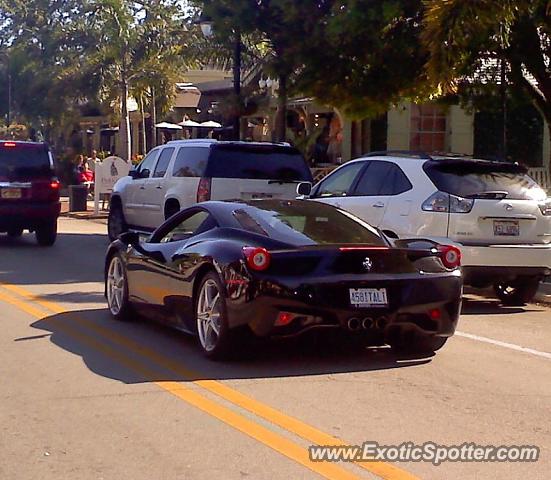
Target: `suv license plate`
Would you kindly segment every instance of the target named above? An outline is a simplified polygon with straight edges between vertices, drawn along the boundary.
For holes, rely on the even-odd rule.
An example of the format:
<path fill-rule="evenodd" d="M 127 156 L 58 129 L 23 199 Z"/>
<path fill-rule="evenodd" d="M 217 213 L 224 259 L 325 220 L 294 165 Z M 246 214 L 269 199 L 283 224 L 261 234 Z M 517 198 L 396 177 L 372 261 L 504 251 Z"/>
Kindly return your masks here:
<path fill-rule="evenodd" d="M 518 221 L 494 221 L 494 236 L 520 236 L 520 229 Z"/>
<path fill-rule="evenodd" d="M 379 289 L 365 288 L 361 288 L 359 289 L 349 289 L 350 300 L 351 306 L 362 307 L 384 307 L 388 306 L 387 290 L 384 288 Z"/>
<path fill-rule="evenodd" d="M 19 199 L 22 197 L 22 193 L 21 189 L 17 188 L 3 188 L 1 189 L 0 190 L 0 197 L 4 199 Z"/>

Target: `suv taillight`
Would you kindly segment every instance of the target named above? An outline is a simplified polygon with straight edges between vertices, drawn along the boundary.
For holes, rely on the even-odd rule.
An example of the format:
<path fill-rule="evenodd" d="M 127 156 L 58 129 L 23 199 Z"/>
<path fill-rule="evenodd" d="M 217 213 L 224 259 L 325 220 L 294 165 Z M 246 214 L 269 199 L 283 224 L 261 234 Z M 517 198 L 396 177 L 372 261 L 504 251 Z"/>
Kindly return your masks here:
<path fill-rule="evenodd" d="M 60 182 L 55 178 L 48 180 L 38 180 L 32 182 L 32 197 L 34 200 L 38 200 L 55 201 L 59 200 L 60 192 Z"/>
<path fill-rule="evenodd" d="M 211 196 L 211 179 L 204 177 L 200 179 L 197 191 L 197 203 L 202 202 L 210 200 Z"/>
<path fill-rule="evenodd" d="M 543 215 L 547 216 L 551 216 L 551 198 L 549 199 L 548 199 L 544 202 L 539 204 L 539 207 Z"/>
<path fill-rule="evenodd" d="M 474 204 L 474 199 L 468 199 L 449 194 L 441 191 L 437 191 L 422 203 L 422 210 L 427 211 L 447 213 L 468 213 L 471 211 Z"/>

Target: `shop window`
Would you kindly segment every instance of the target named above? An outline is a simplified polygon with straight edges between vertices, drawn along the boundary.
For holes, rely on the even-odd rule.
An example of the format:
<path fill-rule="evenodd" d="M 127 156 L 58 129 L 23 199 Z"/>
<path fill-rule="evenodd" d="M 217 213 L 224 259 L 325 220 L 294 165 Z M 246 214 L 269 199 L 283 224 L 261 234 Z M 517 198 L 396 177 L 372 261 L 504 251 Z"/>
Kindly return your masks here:
<path fill-rule="evenodd" d="M 435 105 L 411 105 L 410 150 L 429 152 L 442 152 L 446 151 L 446 112 L 441 106 Z"/>

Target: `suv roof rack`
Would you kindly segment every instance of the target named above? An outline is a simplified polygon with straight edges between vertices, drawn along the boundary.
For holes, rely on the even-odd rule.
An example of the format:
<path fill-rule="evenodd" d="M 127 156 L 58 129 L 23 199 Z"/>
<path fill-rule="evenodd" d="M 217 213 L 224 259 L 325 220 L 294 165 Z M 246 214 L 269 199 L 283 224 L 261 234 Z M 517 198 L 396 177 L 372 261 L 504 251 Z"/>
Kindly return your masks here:
<path fill-rule="evenodd" d="M 371 152 L 362 156 L 366 157 L 383 156 L 395 156 L 409 158 L 413 158 L 427 160 L 431 160 L 433 159 L 430 155 L 425 152 L 404 150 L 388 150 L 386 151 L 379 151 Z"/>
<path fill-rule="evenodd" d="M 171 140 L 165 143 L 168 144 L 173 144 L 186 142 L 187 143 L 216 143 L 219 141 L 215 139 L 202 138 L 204 139 L 185 139 Z"/>

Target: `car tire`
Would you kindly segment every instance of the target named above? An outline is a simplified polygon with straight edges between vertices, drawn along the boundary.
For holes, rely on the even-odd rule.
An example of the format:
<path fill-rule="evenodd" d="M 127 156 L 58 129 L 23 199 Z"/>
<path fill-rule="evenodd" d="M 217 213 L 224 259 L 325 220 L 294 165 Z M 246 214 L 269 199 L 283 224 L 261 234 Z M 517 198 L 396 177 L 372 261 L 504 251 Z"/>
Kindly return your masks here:
<path fill-rule="evenodd" d="M 8 237 L 13 238 L 18 238 L 22 236 L 23 232 L 23 228 L 13 228 L 7 231 L 7 233 Z"/>
<path fill-rule="evenodd" d="M 54 245 L 57 237 L 57 222 L 56 220 L 46 223 L 36 228 L 35 234 L 36 238 L 38 244 L 45 247 Z"/>
<path fill-rule="evenodd" d="M 119 203 L 113 203 L 110 207 L 108 218 L 108 236 L 111 241 L 115 240 L 122 234 L 128 232 L 128 226 L 125 219 L 124 214 L 122 207 Z"/>
<path fill-rule="evenodd" d="M 523 277 L 510 282 L 503 282 L 494 284 L 494 291 L 504 306 L 522 306 L 533 300 L 538 290 L 540 283 L 540 277 Z"/>
<path fill-rule="evenodd" d="M 134 313 L 131 305 L 129 301 L 129 293 L 126 269 L 121 255 L 115 254 L 110 259 L 105 280 L 105 289 L 108 308 L 112 317 L 117 320 L 122 321 L 128 321 L 134 318 Z"/>
<path fill-rule="evenodd" d="M 167 220 L 180 211 L 180 206 L 178 202 L 170 201 L 165 207 L 164 216 L 165 214 L 165 221 Z"/>
<path fill-rule="evenodd" d="M 236 332 L 230 330 L 227 317 L 226 300 L 223 286 L 218 275 L 214 272 L 210 272 L 200 279 L 199 287 L 195 296 L 194 303 L 195 322 L 199 344 L 205 356 L 210 359 L 219 360 L 228 358 L 232 352 L 232 347 L 235 343 L 235 338 Z"/>

